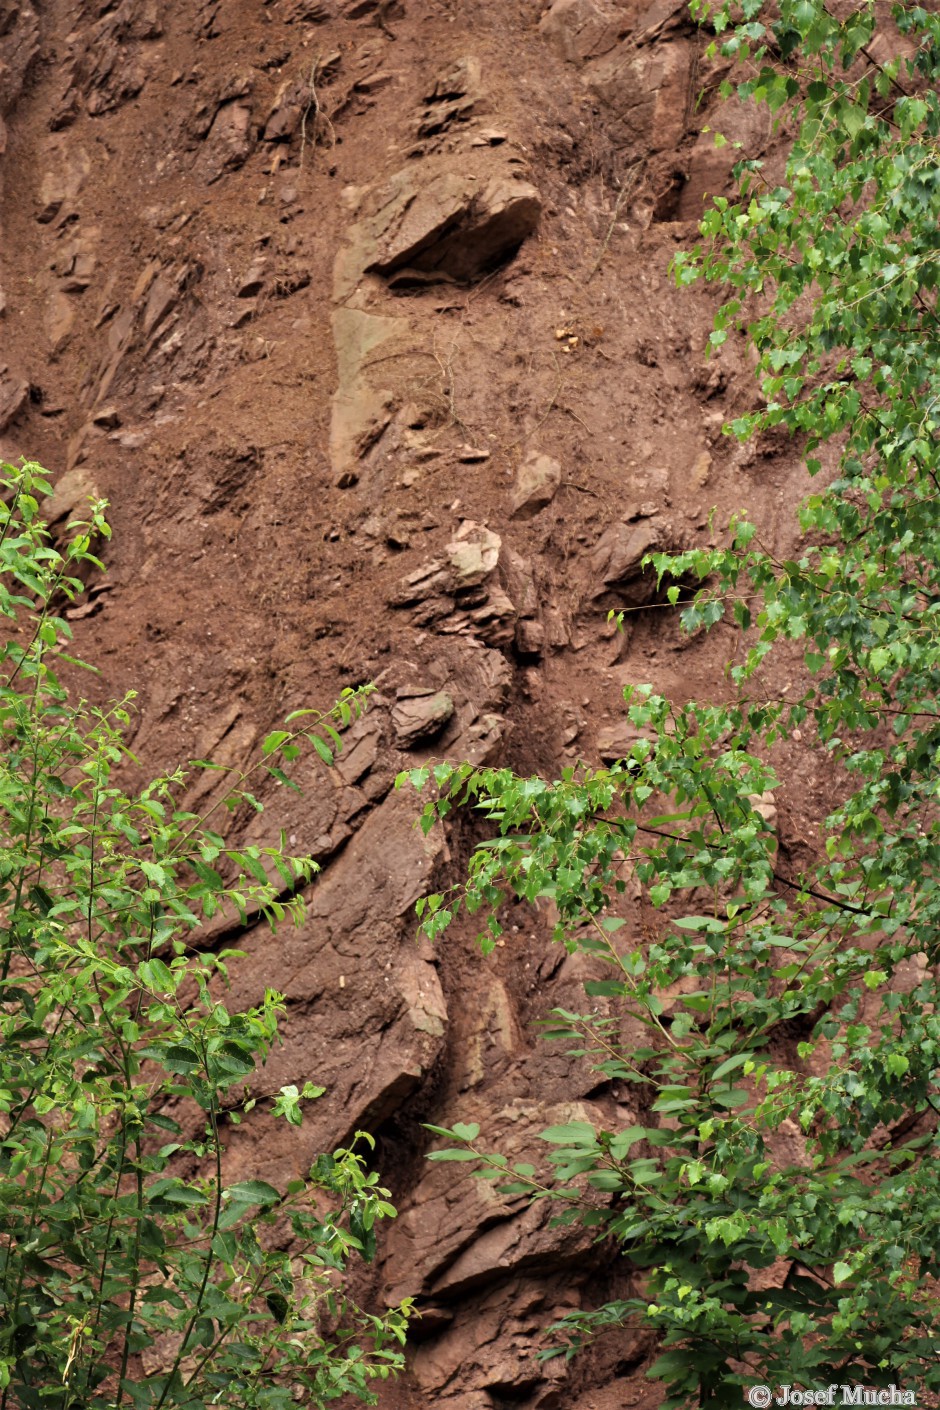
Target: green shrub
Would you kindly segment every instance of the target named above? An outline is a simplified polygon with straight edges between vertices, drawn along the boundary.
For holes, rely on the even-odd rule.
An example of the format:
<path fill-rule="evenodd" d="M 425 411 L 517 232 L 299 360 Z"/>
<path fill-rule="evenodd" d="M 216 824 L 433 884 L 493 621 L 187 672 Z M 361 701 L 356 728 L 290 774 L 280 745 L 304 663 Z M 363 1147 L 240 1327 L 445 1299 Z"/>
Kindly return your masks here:
<path fill-rule="evenodd" d="M 395 1214 L 357 1139 L 352 1148 L 318 1156 L 308 1175 L 279 1190 L 263 1179 L 226 1180 L 225 1129 L 259 1101 L 294 1126 L 302 1122 L 302 1105 L 323 1091 L 309 1082 L 264 1098 L 256 1088 L 257 1070 L 276 1038 L 283 997 L 269 990 L 257 1008 L 233 1014 L 219 998 L 235 951 L 201 948 L 201 925 L 213 917 L 296 922 L 312 866 L 275 848 L 234 848 L 209 825 L 211 813 L 257 803 L 248 786 L 262 768 L 280 780 L 306 740 L 329 762 L 341 727 L 363 708 L 365 692 L 347 693 L 331 712 L 269 735 L 257 768 L 229 779 L 224 799 L 201 818 L 180 806 L 188 774 L 180 769 L 129 795 L 116 780 L 126 760 L 127 702 L 102 710 L 72 700 L 58 680 L 70 627 L 56 609 L 82 589 L 74 574 L 82 564 L 97 565 L 91 543 L 108 532 L 100 502 L 61 551 L 53 547 L 39 517 L 38 499 L 50 490 L 39 465 L 0 466 L 0 610 L 9 623 L 0 668 L 0 1410 L 57 1410 L 224 1406 L 282 1410 L 296 1403 L 319 1405 L 348 1393 L 374 1404 L 373 1384 L 399 1367 L 408 1307 L 371 1317 L 346 1294 L 348 1258 L 372 1258 L 376 1222 Z"/>

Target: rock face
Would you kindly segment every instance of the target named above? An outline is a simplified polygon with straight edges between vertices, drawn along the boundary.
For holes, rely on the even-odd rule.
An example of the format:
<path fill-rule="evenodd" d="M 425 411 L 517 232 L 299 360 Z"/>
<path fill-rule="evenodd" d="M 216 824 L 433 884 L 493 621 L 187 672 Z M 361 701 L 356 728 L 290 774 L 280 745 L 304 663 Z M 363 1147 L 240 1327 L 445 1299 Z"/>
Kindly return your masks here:
<path fill-rule="evenodd" d="M 232 1004 L 252 1004 L 269 984 L 286 993 L 285 1039 L 258 1080 L 265 1091 L 310 1078 L 327 1087 L 297 1136 L 256 1112 L 230 1135 L 230 1173 L 282 1179 L 362 1126 L 372 1129 L 400 1217 L 382 1243 L 363 1301 L 414 1295 L 421 1310 L 407 1378 L 381 1387 L 380 1410 L 654 1410 L 643 1369 L 651 1347 L 627 1331 L 587 1362 L 535 1361 L 542 1328 L 564 1312 L 631 1291 L 634 1271 L 576 1226 L 552 1228 L 548 1206 L 525 1207 L 456 1167 L 426 1163 L 427 1123 L 478 1122 L 488 1147 L 537 1162 L 541 1127 L 574 1115 L 611 1131 L 636 1119 L 626 1092 L 540 1038 L 537 1024 L 557 1006 L 580 1012 L 597 968 L 551 944 L 551 911 L 516 906 L 490 959 L 475 949 L 476 918 L 462 919 L 435 948 L 416 941 L 415 898 L 450 886 L 493 825 L 470 808 L 425 836 L 415 822 L 425 801 L 395 776 L 447 758 L 547 775 L 624 756 L 637 738 L 623 719 L 622 685 L 646 679 L 665 692 L 707 693 L 722 669 L 721 641 L 686 643 L 641 559 L 659 546 L 707 543 L 709 508 L 725 519 L 742 503 L 777 524 L 790 464 L 778 446 L 747 460 L 721 437 L 721 424 L 752 404 L 751 374 L 730 342 L 706 364 L 711 295 L 674 288 L 666 269 L 708 192 L 727 192 L 729 160 L 774 152 L 770 133 L 718 95 L 721 79 L 674 0 L 568 0 L 511 6 L 504 0 L 0 0 L 0 457 L 38 457 L 55 487 L 44 509 L 56 537 L 89 495 L 110 499 L 116 532 L 81 601 L 67 609 L 79 656 L 100 664 L 96 702 L 139 691 L 129 742 L 146 773 L 203 757 L 240 772 L 252 766 L 261 740 L 298 707 L 327 708 L 345 686 L 375 681 L 368 712 L 348 728 L 332 768 L 317 757 L 295 765 L 299 794 L 264 776 L 256 789 L 263 813 L 215 813 L 237 845 L 275 842 L 319 865 L 302 928 L 269 934 L 252 914 L 242 934 L 208 926 L 204 939 L 247 952 L 232 968 Z M 202 770 L 190 779 L 185 806 L 205 812 L 221 804 L 221 776 Z M 784 842 L 793 803 L 783 790 L 756 805 Z M 624 902 L 641 933 L 636 877 L 623 862 Z M 717 150 L 695 127 L 706 123 L 746 146 Z M 625 635 L 609 636 L 607 611 L 631 608 Z"/>
<path fill-rule="evenodd" d="M 541 18 L 539 29 L 565 60 L 580 63 L 605 53 L 614 47 L 626 28 L 622 11 L 605 0 L 556 0 Z"/>
<path fill-rule="evenodd" d="M 285 1042 L 268 1060 L 265 1079 L 274 1087 L 309 1079 L 309 1044 L 315 1040 L 326 1096 L 310 1110 L 300 1142 L 291 1137 L 279 1148 L 268 1133 L 248 1131 L 230 1147 L 236 1160 L 250 1168 L 256 1139 L 265 1142 L 264 1166 L 286 1179 L 296 1177 L 317 1151 L 348 1140 L 358 1128 L 373 1129 L 381 1125 L 417 1087 L 441 1051 L 448 1011 L 435 966 L 402 933 L 402 923 L 410 914 L 444 852 L 444 840 L 438 829 L 425 836 L 413 827 L 413 811 L 405 794 L 393 794 L 372 812 L 322 882 L 311 888 L 305 925 L 279 937 L 275 975 L 264 962 L 264 951 L 272 944 L 267 932 L 245 938 L 251 957 L 244 978 L 235 981 L 235 999 L 245 1005 L 262 997 L 252 985 L 253 972 L 263 987 L 272 981 L 292 995 L 292 1014 L 283 1031 Z"/>
<path fill-rule="evenodd" d="M 668 151 L 677 145 L 685 126 L 691 83 L 691 50 L 687 43 L 680 41 L 668 46 L 637 52 L 627 43 L 607 56 L 592 63 L 585 76 L 586 85 L 610 110 L 617 130 L 623 140 L 636 150 Z"/>

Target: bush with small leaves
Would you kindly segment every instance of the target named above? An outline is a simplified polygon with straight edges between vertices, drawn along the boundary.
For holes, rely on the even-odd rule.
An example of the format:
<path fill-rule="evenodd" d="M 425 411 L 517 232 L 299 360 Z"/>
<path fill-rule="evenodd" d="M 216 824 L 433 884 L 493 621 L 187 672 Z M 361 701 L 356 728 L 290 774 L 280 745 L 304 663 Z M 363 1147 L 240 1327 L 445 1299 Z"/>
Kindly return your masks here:
<path fill-rule="evenodd" d="M 372 1139 L 360 1133 L 351 1147 L 319 1156 L 306 1176 L 279 1189 L 262 1179 L 226 1179 L 225 1129 L 258 1103 L 295 1126 L 322 1089 L 310 1082 L 265 1093 L 257 1073 L 277 1035 L 284 999 L 272 990 L 249 1012 L 229 1012 L 221 997 L 234 952 L 200 943 L 206 919 L 296 921 L 303 913 L 302 890 L 315 868 L 277 848 L 233 847 L 212 824 L 212 814 L 258 804 L 249 787 L 263 769 L 290 787 L 286 769 L 308 742 L 327 763 L 342 743 L 338 731 L 364 708 L 366 691 L 347 692 L 329 712 L 300 711 L 264 742 L 261 761 L 247 772 L 230 772 L 222 799 L 202 817 L 181 806 L 188 775 L 182 768 L 128 794 L 115 779 L 130 755 L 124 740 L 128 701 L 104 710 L 71 699 L 55 673 L 81 665 L 64 652 L 71 630 L 56 608 L 83 589 L 76 570 L 97 565 L 91 545 L 109 532 L 99 501 L 62 550 L 53 547 L 39 516 L 39 499 L 51 490 L 39 465 L 0 466 L 0 610 L 9 628 L 0 661 L 0 1410 L 195 1410 L 222 1405 L 240 1410 L 287 1410 L 299 1402 L 316 1407 L 348 1394 L 374 1404 L 374 1385 L 399 1369 L 409 1305 L 371 1316 L 348 1293 L 347 1261 L 373 1257 L 378 1222 L 396 1213 L 366 1157 Z"/>
<path fill-rule="evenodd" d="M 602 1078 L 633 1086 L 644 1121 L 618 1130 L 577 1123 L 542 1133 L 551 1151 L 541 1173 L 485 1150 L 474 1127 L 436 1131 L 450 1143 L 432 1159 L 480 1158 L 479 1174 L 536 1197 L 562 1200 L 562 1220 L 584 1219 L 643 1271 L 642 1294 L 568 1317 L 555 1328 L 569 1351 L 597 1333 L 635 1322 L 662 1334 L 662 1352 L 649 1373 L 666 1383 L 669 1405 L 740 1405 L 743 1386 L 850 1384 L 940 1391 L 940 811 L 940 15 L 916 5 L 828 7 L 822 0 L 698 0 L 693 8 L 741 79 L 723 91 L 767 106 L 793 136 L 783 184 L 770 187 L 757 160 L 738 164 L 739 199 L 716 199 L 701 224 L 705 244 L 674 261 L 680 286 L 705 277 L 724 292 L 711 346 L 739 327 L 757 355 L 763 405 L 729 427 L 740 440 L 782 426 L 806 447 L 809 473 L 821 475 L 820 444 L 839 469 L 800 506 L 801 551 L 781 562 L 743 513 L 731 523 L 725 546 L 651 558 L 690 631 L 733 617 L 743 639 L 729 704 L 675 704 L 639 684 L 626 692 L 628 714 L 642 736 L 610 769 L 565 769 L 558 781 L 515 777 L 510 770 L 438 765 L 424 821 L 470 806 L 492 826 L 460 888 L 424 900 L 423 929 L 439 936 L 460 907 L 486 913 L 485 949 L 502 933 L 498 910 L 505 898 L 553 901 L 559 940 L 609 966 L 609 977 L 585 985 L 602 1007 L 555 1012 L 548 1037 L 591 1059 Z M 778 785 L 770 755 L 785 742 L 826 762 L 832 801 L 815 860 L 800 870 L 779 857 L 775 837 L 755 800 Z M 762 668 L 780 643 L 803 643 L 807 675 L 797 692 L 769 693 Z M 640 888 L 652 940 L 632 932 L 625 874 Z M 624 1019 L 648 1037 L 625 1044 Z"/>

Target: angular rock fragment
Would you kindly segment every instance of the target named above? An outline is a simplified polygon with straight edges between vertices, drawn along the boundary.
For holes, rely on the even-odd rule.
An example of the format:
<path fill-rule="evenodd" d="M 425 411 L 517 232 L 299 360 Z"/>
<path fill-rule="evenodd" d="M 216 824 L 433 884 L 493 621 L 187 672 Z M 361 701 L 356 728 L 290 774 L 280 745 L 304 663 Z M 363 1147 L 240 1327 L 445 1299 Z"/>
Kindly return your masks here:
<path fill-rule="evenodd" d="M 528 1206 L 520 1197 L 500 1194 L 493 1185 L 478 1181 L 459 1182 L 440 1165 L 429 1165 L 412 1194 L 411 1207 L 399 1217 L 388 1238 L 386 1300 L 392 1305 L 406 1295 L 427 1295 L 439 1288 L 443 1295 L 435 1300 L 445 1302 L 464 1295 L 468 1288 L 504 1280 L 510 1273 L 576 1256 L 591 1246 L 590 1232 L 581 1227 L 551 1228 L 551 1211 L 543 1204 Z M 479 1110 L 479 1098 L 434 1120 L 442 1126 L 451 1126 L 455 1120 L 477 1120 L 493 1146 L 512 1160 L 528 1160 L 538 1145 L 537 1133 L 550 1124 L 592 1120 L 596 1114 L 589 1104 L 580 1102 L 544 1106 L 518 1101 L 496 1112 Z"/>
<path fill-rule="evenodd" d="M 498 562 L 501 544 L 500 535 L 467 519 L 461 525 L 454 539 L 446 546 L 445 553 L 451 576 L 453 590 L 458 592 L 481 584 L 495 569 Z"/>
<path fill-rule="evenodd" d="M 390 356 L 399 343 L 404 349 L 409 329 L 408 320 L 382 317 L 344 306 L 335 310 L 332 319 L 337 358 L 338 386 L 333 399 L 330 436 L 331 461 L 338 478 L 358 475 L 358 463 L 382 436 L 391 419 L 393 408 L 393 394 L 372 379 L 369 369 L 379 347 L 383 347 L 382 357 Z"/>
<path fill-rule="evenodd" d="M 472 56 L 468 56 L 459 60 L 444 73 L 439 76 L 425 100 L 424 108 L 417 127 L 417 136 L 422 137 L 433 136 L 450 127 L 453 122 L 468 118 L 482 95 L 480 61 Z"/>
<path fill-rule="evenodd" d="M 545 629 L 541 622 L 534 620 L 521 620 L 516 623 L 515 634 L 515 642 L 516 648 L 520 655 L 525 656 L 538 657 L 542 655 L 545 647 Z"/>
<path fill-rule="evenodd" d="M 450 584 L 451 579 L 446 567 L 441 561 L 435 560 L 423 565 L 402 579 L 388 601 L 390 607 L 404 607 L 413 606 L 426 601 L 446 591 Z M 453 604 L 447 604 L 448 611 Z"/>
<path fill-rule="evenodd" d="M 236 170 L 243 165 L 254 148 L 256 136 L 251 124 L 251 108 L 247 102 L 236 99 L 222 104 L 217 110 L 206 140 L 209 158 L 209 181 L 214 181 L 226 171 Z"/>
<path fill-rule="evenodd" d="M 295 0 L 284 17 L 287 23 L 321 23 L 335 16 L 335 7 L 327 0 Z"/>
<path fill-rule="evenodd" d="M 691 49 L 686 41 L 681 40 L 637 50 L 629 39 L 608 55 L 589 64 L 583 78 L 587 86 L 610 109 L 614 119 L 614 129 L 620 141 L 647 153 L 675 150 L 684 135 L 691 80 Z"/>
<path fill-rule="evenodd" d="M 50 526 L 54 526 L 73 516 L 86 517 L 83 512 L 88 506 L 89 500 L 100 498 L 98 486 L 91 470 L 83 464 L 65 471 L 55 483 L 52 494 L 42 501 L 41 510 L 44 519 Z"/>
<path fill-rule="evenodd" d="M 335 770 L 346 784 L 351 785 L 359 782 L 372 768 L 378 757 L 382 734 L 381 722 L 374 712 L 362 717 L 345 732 L 342 751 L 336 755 Z"/>
<path fill-rule="evenodd" d="M 546 1281 L 520 1277 L 485 1292 L 462 1310 L 467 1314 L 434 1341 L 419 1348 L 414 1357 L 414 1376 L 431 1403 L 442 1410 L 493 1410 L 493 1406 L 522 1405 L 537 1410 L 552 1410 L 563 1404 L 558 1387 L 563 1385 L 568 1372 L 563 1356 L 541 1363 L 536 1354 L 543 1328 L 581 1303 L 570 1273 Z"/>
<path fill-rule="evenodd" d="M 660 545 L 660 534 L 654 523 L 647 519 L 634 524 L 621 522 L 611 525 L 601 536 L 591 553 L 589 564 L 594 582 L 589 594 L 591 598 L 601 597 L 608 589 L 632 587 L 639 592 L 640 600 L 648 600 L 653 588 L 642 565 L 642 558 Z"/>
<path fill-rule="evenodd" d="M 552 501 L 561 483 L 561 465 L 553 457 L 531 450 L 518 470 L 511 498 L 512 518 L 522 519 L 534 517 Z"/>
<path fill-rule="evenodd" d="M 410 749 L 439 735 L 454 713 L 454 700 L 446 691 L 415 691 L 406 693 L 400 693 L 391 715 L 396 742 L 402 749 Z"/>
<path fill-rule="evenodd" d="M 0 86 L 0 119 L 12 111 L 20 95 L 27 73 L 38 55 L 40 46 L 39 20 L 35 8 L 25 0 L 20 3 L 8 0 L 0 6 L 0 72 L 2 79 Z M 0 136 L 5 135 L 5 129 L 0 121 Z"/>
<path fill-rule="evenodd" d="M 232 1171 L 265 1169 L 267 1178 L 278 1181 L 306 1172 L 314 1153 L 345 1143 L 357 1129 L 375 1130 L 419 1084 L 440 1053 L 448 1013 L 436 969 L 414 944 L 414 901 L 426 891 L 446 843 L 438 826 L 425 837 L 415 825 L 415 801 L 402 793 L 392 793 L 374 809 L 310 890 L 303 925 L 279 932 L 275 948 L 265 926 L 247 933 L 239 943 L 248 953 L 232 976 L 232 1004 L 246 1008 L 258 1002 L 273 980 L 293 998 L 283 1029 L 284 1043 L 269 1054 L 264 1077 L 272 1089 L 310 1077 L 311 1052 L 316 1052 L 316 1075 L 328 1091 L 306 1114 L 302 1130 L 248 1124 L 233 1132 L 228 1151 Z"/>
<path fill-rule="evenodd" d="M 562 57 L 570 62 L 580 63 L 607 53 L 617 42 L 625 28 L 623 11 L 618 12 L 607 0 L 556 0 L 539 22 L 539 29 Z"/>
<path fill-rule="evenodd" d="M 537 227 L 542 205 L 538 190 L 528 182 L 509 174 L 493 177 L 480 187 L 467 174 L 444 170 L 427 180 L 413 168 L 407 168 L 389 180 L 385 202 L 367 223 L 364 233 L 370 249 L 364 269 L 388 276 L 404 268 L 460 281 L 474 280 L 514 251 Z"/>
<path fill-rule="evenodd" d="M 598 754 L 605 763 L 612 763 L 628 756 L 637 740 L 648 737 L 628 720 L 622 719 L 608 726 L 602 727 L 598 732 L 596 744 Z"/>
<path fill-rule="evenodd" d="M 0 365 L 0 433 L 6 430 L 29 402 L 29 383 L 17 377 L 4 365 Z"/>
<path fill-rule="evenodd" d="M 487 589 L 483 603 L 469 611 L 456 613 L 441 628 L 442 632 L 472 632 L 488 645 L 496 647 L 510 646 L 514 638 L 516 617 L 515 605 L 500 587 L 492 586 Z"/>

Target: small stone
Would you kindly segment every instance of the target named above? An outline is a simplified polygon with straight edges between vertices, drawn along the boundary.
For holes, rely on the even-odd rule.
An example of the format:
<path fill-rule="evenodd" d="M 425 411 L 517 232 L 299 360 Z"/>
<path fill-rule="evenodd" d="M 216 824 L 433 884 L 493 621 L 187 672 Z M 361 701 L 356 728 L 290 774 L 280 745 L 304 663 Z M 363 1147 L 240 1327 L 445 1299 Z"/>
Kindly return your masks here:
<path fill-rule="evenodd" d="M 516 623 L 515 642 L 517 651 L 523 656 L 538 657 L 542 655 L 545 643 L 545 631 L 541 622 L 534 620 L 523 620 Z"/>
<path fill-rule="evenodd" d="M 470 464 L 484 462 L 490 458 L 490 451 L 480 448 L 476 448 L 468 445 L 464 445 L 458 454 L 457 458 L 460 463 Z"/>
<path fill-rule="evenodd" d="M 67 192 L 61 179 L 52 173 L 47 173 L 42 179 L 39 192 L 39 208 L 36 217 L 39 224 L 48 224 L 53 220 L 60 210 L 67 196 Z"/>
<path fill-rule="evenodd" d="M 598 582 L 591 594 L 595 597 L 601 596 L 610 587 L 622 587 L 644 578 L 643 558 L 660 544 L 660 534 L 656 526 L 647 519 L 635 524 L 621 522 L 613 524 L 603 533 L 593 549 L 590 559 L 591 570 Z"/>
<path fill-rule="evenodd" d="M 91 471 L 86 467 L 77 466 L 61 474 L 53 489 L 52 494 L 42 501 L 40 508 L 43 517 L 50 526 L 67 519 L 86 508 L 90 499 L 100 498 L 98 487 Z"/>
<path fill-rule="evenodd" d="M 121 424 L 121 418 L 116 408 L 112 405 L 107 405 L 94 412 L 92 420 L 95 425 L 110 430 L 118 428 Z"/>
<path fill-rule="evenodd" d="M 256 261 L 249 270 L 237 287 L 236 294 L 238 298 L 249 298 L 254 297 L 260 293 L 263 287 L 266 268 L 265 262 Z"/>
<path fill-rule="evenodd" d="M 558 461 L 547 455 L 531 450 L 519 470 L 512 494 L 512 518 L 532 518 L 551 502 L 561 484 L 561 467 Z"/>
<path fill-rule="evenodd" d="M 388 71 L 379 71 L 355 81 L 354 87 L 356 91 L 369 94 L 378 91 L 394 81 L 395 75 Z"/>

